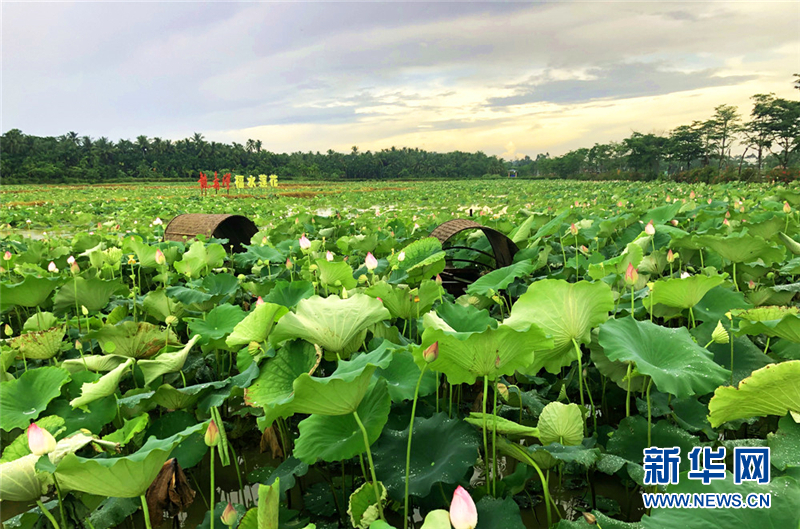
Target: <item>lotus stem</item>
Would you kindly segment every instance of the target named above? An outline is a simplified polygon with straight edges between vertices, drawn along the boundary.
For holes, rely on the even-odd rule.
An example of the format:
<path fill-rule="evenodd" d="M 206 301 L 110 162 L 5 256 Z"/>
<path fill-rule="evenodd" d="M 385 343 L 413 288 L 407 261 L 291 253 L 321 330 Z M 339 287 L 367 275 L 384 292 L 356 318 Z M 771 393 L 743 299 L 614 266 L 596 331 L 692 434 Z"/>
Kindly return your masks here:
<path fill-rule="evenodd" d="M 425 372 L 427 368 L 427 362 L 422 369 L 416 385 L 412 404 L 411 417 L 409 425 L 409 433 L 407 447 L 405 473 L 404 506 L 404 529 L 408 529 L 409 499 L 410 462 L 412 441 L 413 427 L 420 386 Z"/>
<path fill-rule="evenodd" d="M 496 443 L 497 433 L 497 392 L 498 394 L 497 385 L 497 379 L 495 379 L 494 384 L 493 398 L 492 431 L 492 467 L 493 471 L 492 478 L 493 476 L 492 485 L 492 494 L 496 497 L 496 486 L 498 473 L 497 456 L 497 447 Z"/>
<path fill-rule="evenodd" d="M 60 529 L 59 525 L 53 516 L 45 507 L 42 503 L 41 500 L 37 499 L 36 503 L 45 517 L 49 520 L 52 525 L 54 529 Z"/>
<path fill-rule="evenodd" d="M 142 506 L 143 512 L 143 516 L 145 521 L 145 525 L 147 529 L 152 529 L 150 519 L 149 511 L 145 495 L 141 495 L 140 498 Z M 212 512 L 212 528 L 213 526 L 213 510 Z"/>
<path fill-rule="evenodd" d="M 487 494 L 490 494 L 490 477 L 488 461 L 489 456 L 488 447 L 486 414 L 487 416 L 487 404 L 488 382 L 488 378 L 484 375 L 484 388 L 482 402 L 483 441 L 484 447 L 484 465 L 486 476 L 486 490 Z"/>
<path fill-rule="evenodd" d="M 733 378 L 734 356 L 734 339 L 732 325 L 731 321 L 731 333 L 729 338 L 730 346 L 730 364 L 731 376 L 730 380 L 732 386 L 733 384 Z"/>
<path fill-rule="evenodd" d="M 543 486 L 543 492 L 545 497 L 545 501 L 547 521 L 547 527 L 552 526 L 552 519 L 550 507 L 551 507 L 551 498 L 550 498 L 548 481 L 540 468 L 530 456 L 525 449 L 518 445 L 514 445 L 516 450 L 526 461 L 529 465 L 533 467 L 539 476 Z"/>
<path fill-rule="evenodd" d="M 770 345 L 770 341 L 771 337 L 769 336 L 768 335 L 765 347 L 763 353 L 764 354 L 766 355 Z"/>
<path fill-rule="evenodd" d="M 646 397 L 648 413 L 648 449 L 652 444 L 651 436 L 652 424 L 651 404 L 650 397 L 650 392 L 653 380 L 651 376 L 647 386 Z"/>
<path fill-rule="evenodd" d="M 576 356 L 578 365 L 579 385 L 580 402 L 582 409 L 585 405 L 583 387 L 582 361 L 581 356 L 582 356 L 580 348 L 576 340 L 573 337 L 572 341 L 576 352 Z"/>
<path fill-rule="evenodd" d="M 733 265 L 733 270 L 732 277 L 735 288 L 736 292 L 737 291 L 738 293 L 739 289 L 736 277 L 736 263 L 734 260 Z"/>
<path fill-rule="evenodd" d="M 631 285 L 631 318 L 635 320 L 635 314 L 634 316 L 635 310 L 635 302 L 634 289 L 634 285 Z"/>
<path fill-rule="evenodd" d="M 210 462 L 210 528 L 213 529 L 215 525 L 215 477 L 214 470 L 215 448 L 214 446 L 211 447 Z"/>
<path fill-rule="evenodd" d="M 63 501 L 59 483 L 54 473 L 53 475 L 54 482 L 57 494 L 60 516 L 62 525 L 66 528 L 68 527 L 66 522 L 66 518 L 63 505 Z"/>
<path fill-rule="evenodd" d="M 626 418 L 630 416 L 630 407 L 631 385 L 631 368 L 633 364 L 629 363 L 627 368 L 627 372 L 626 376 L 627 380 L 626 408 Z"/>
<path fill-rule="evenodd" d="M 352 413 L 358 425 L 361 430 L 365 445 L 372 480 L 378 508 L 380 519 L 385 521 L 380 491 L 380 486 L 377 480 L 374 467 L 373 459 L 371 453 L 369 440 L 367 432 L 356 410 Z"/>

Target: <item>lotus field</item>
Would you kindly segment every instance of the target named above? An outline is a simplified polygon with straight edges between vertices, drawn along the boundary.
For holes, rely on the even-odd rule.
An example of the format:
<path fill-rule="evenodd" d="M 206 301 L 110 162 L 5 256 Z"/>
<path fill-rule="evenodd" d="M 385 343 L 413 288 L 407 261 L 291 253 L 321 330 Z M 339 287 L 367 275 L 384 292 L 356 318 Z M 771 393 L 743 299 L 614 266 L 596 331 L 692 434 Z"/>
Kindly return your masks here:
<path fill-rule="evenodd" d="M 800 188 L 766 184 L 694 185 L 664 182 L 485 181 L 279 184 L 276 188 L 201 193 L 197 184 L 130 184 L 99 186 L 3 187 L 0 225 L 2 336 L 0 367 L 0 505 L 5 528 L 106 528 L 117 527 L 456 529 L 586 528 L 618 529 L 797 528 L 800 523 L 800 287 Z M 224 238 L 163 239 L 168 221 L 182 213 L 232 213 L 250 218 L 259 230 L 239 252 Z M 645 493 L 769 494 L 770 505 L 753 508 L 673 508 L 644 505 Z M 444 243 L 430 232 L 450 219 L 469 219 L 506 236 L 514 258 L 504 267 L 481 229 L 462 230 Z M 769 447 L 767 467 L 739 469 L 738 451 Z M 658 448 L 678 448 L 669 485 L 653 480 L 671 468 L 659 465 Z M 470 277 L 454 287 L 447 277 Z"/>

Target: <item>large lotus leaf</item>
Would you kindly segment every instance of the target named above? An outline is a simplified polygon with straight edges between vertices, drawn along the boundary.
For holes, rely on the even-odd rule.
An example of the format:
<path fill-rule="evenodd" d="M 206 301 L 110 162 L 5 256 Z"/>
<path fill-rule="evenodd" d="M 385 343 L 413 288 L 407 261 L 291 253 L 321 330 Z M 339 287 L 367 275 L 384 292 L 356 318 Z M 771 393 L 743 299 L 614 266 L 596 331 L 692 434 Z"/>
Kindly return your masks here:
<path fill-rule="evenodd" d="M 469 416 L 464 419 L 464 421 L 482 429 L 485 421 L 488 431 L 492 431 L 496 429 L 497 433 L 502 435 L 539 437 L 539 428 L 526 426 L 505 418 L 487 413 L 485 420 L 482 412 L 471 412 Z"/>
<path fill-rule="evenodd" d="M 611 437 L 607 445 L 607 450 L 609 454 L 621 457 L 628 461 L 641 465 L 643 461 L 643 450 L 648 447 L 648 439 L 647 432 L 648 428 L 647 419 L 639 415 L 635 415 L 621 420 L 618 428 Z M 666 420 L 662 420 L 651 426 L 652 446 L 663 447 L 670 447 L 677 446 L 681 448 L 681 454 L 688 454 L 692 448 L 701 444 L 698 437 L 693 436 L 681 428 Z M 680 470 L 689 470 L 689 457 L 681 457 Z"/>
<path fill-rule="evenodd" d="M 31 332 L 48 330 L 59 325 L 59 319 L 54 316 L 51 312 L 38 312 L 30 316 L 25 322 L 23 326 L 23 332 Z"/>
<path fill-rule="evenodd" d="M 170 455 L 173 449 L 186 438 L 206 428 L 206 423 L 200 423 L 166 439 L 158 439 L 152 437 L 136 452 L 129 456 L 114 458 L 101 458 L 89 459 L 70 454 L 64 457 L 57 466 L 55 474 L 60 486 L 68 490 L 74 490 L 102 496 L 131 498 L 141 496 L 153 481 Z"/>
<path fill-rule="evenodd" d="M 583 439 L 583 419 L 580 408 L 577 404 L 565 404 L 558 402 L 550 402 L 541 412 L 538 423 L 539 437 L 543 445 L 556 442 L 565 446 L 579 445 Z"/>
<path fill-rule="evenodd" d="M 187 408 L 196 404 L 200 397 L 201 390 L 193 386 L 178 389 L 169 384 L 161 384 L 152 397 L 154 402 L 168 410 L 179 410 Z"/>
<path fill-rule="evenodd" d="M 518 330 L 506 325 L 502 325 L 495 329 L 488 329 L 480 333 L 471 333 L 463 340 L 444 331 L 431 328 L 426 329 L 422 338 L 423 345 L 414 349 L 415 362 L 421 367 L 427 363 L 422 354 L 426 347 L 438 341 L 439 353 L 437 359 L 429 364 L 430 369 L 444 373 L 451 384 L 474 383 L 478 377 L 487 377 L 493 379 L 499 376 L 511 376 L 517 371 L 528 371 L 539 352 L 550 347 L 552 342 L 536 324 L 522 330 Z"/>
<path fill-rule="evenodd" d="M 207 412 L 209 408 L 221 406 L 228 398 L 236 388 L 247 388 L 253 380 L 257 377 L 259 372 L 257 363 L 251 362 L 244 370 L 235 376 L 222 380 L 225 384 L 219 387 L 215 386 L 207 393 L 202 395 L 197 405 L 197 409 L 203 413 Z"/>
<path fill-rule="evenodd" d="M 374 298 L 380 298 L 384 306 L 390 311 L 392 318 L 402 318 L 408 320 L 426 314 L 432 307 L 435 301 L 441 298 L 443 289 L 432 280 L 421 281 L 419 288 L 411 289 L 406 285 L 393 286 L 385 282 L 378 282 L 367 289 L 365 293 Z"/>
<path fill-rule="evenodd" d="M 328 416 L 352 414 L 358 407 L 369 387 L 372 376 L 376 369 L 388 367 L 392 360 L 392 351 L 387 347 L 380 347 L 367 354 L 362 354 L 349 361 L 340 361 L 337 368 L 331 376 L 323 378 L 313 377 L 307 373 L 302 374 L 293 382 L 294 392 L 294 398 L 290 405 L 294 413 L 304 413 Z"/>
<path fill-rule="evenodd" d="M 603 282 L 593 283 L 582 281 L 573 284 L 563 280 L 548 279 L 533 283 L 512 307 L 510 317 L 504 322 L 509 326 L 520 329 L 532 323 L 536 325 L 553 338 L 553 347 L 546 350 L 537 350 L 533 364 L 524 371 L 529 374 L 536 374 L 543 366 L 548 372 L 558 373 L 561 367 L 570 365 L 576 358 L 573 340 L 580 344 L 588 344 L 591 340 L 591 329 L 608 320 L 608 313 L 615 308 L 610 287 Z"/>
<path fill-rule="evenodd" d="M 357 283 L 353 276 L 353 271 L 349 264 L 342 261 L 334 262 L 330 262 L 324 259 L 317 259 L 316 263 L 321 283 L 330 287 L 343 287 L 348 290 L 354 288 Z"/>
<path fill-rule="evenodd" d="M 112 354 L 134 359 L 147 358 L 154 355 L 166 345 L 181 345 L 173 331 L 162 329 L 158 326 L 147 322 L 134 322 L 129 320 L 113 325 L 105 325 L 101 329 L 88 333 L 87 337 L 97 340 L 107 354 Z"/>
<path fill-rule="evenodd" d="M 477 432 L 462 421 L 448 418 L 446 413 L 438 413 L 429 418 L 415 417 L 411 451 L 409 493 L 419 497 L 426 497 L 436 483 L 454 484 L 460 482 L 468 470 L 476 463 L 479 440 Z M 405 475 L 405 460 L 408 441 L 408 429 L 400 430 L 386 429 L 373 450 L 377 475 L 388 489 L 391 498 L 400 501 L 404 497 Z"/>
<path fill-rule="evenodd" d="M 311 298 L 314 294 L 314 287 L 312 283 L 308 281 L 277 281 L 275 285 L 263 299 L 264 301 L 281 305 L 288 308 L 294 308 L 301 300 Z"/>
<path fill-rule="evenodd" d="M 145 297 L 142 304 L 145 312 L 160 322 L 165 322 L 168 316 L 174 316 L 180 319 L 184 314 L 185 310 L 183 304 L 175 300 L 170 300 L 163 288 L 149 292 Z"/>
<path fill-rule="evenodd" d="M 272 332 L 271 339 L 275 344 L 287 339 L 300 338 L 317 345 L 332 353 L 351 353 L 345 349 L 352 348 L 352 341 L 361 335 L 373 324 L 390 318 L 390 313 L 379 301 L 363 294 L 356 294 L 346 299 L 342 299 L 335 295 L 324 298 L 316 296 L 300 301 L 297 306 L 296 313 L 289 313 L 282 317 Z"/>
<path fill-rule="evenodd" d="M 693 309 L 695 317 L 699 321 L 716 323 L 716 322 L 727 318 L 726 313 L 735 309 L 749 309 L 753 306 L 745 300 L 744 294 L 720 286 L 709 291 L 703 298 Z"/>
<path fill-rule="evenodd" d="M 30 454 L 17 459 L 0 464 L 0 474 L 2 478 L 0 482 L 0 500 L 9 501 L 30 502 L 38 499 L 45 494 L 52 479 L 50 475 L 36 471 L 36 464 L 41 456 Z"/>
<path fill-rule="evenodd" d="M 378 502 L 384 503 L 386 496 L 386 489 L 380 481 L 377 483 L 380 496 L 379 501 L 377 498 L 373 483 L 365 483 L 353 492 L 349 499 L 348 513 L 353 527 L 359 529 L 366 529 L 370 528 L 372 523 L 378 521 L 379 515 Z"/>
<path fill-rule="evenodd" d="M 47 299 L 55 288 L 57 288 L 62 282 L 61 278 L 40 277 L 32 274 L 24 275 L 23 280 L 18 283 L 14 283 L 3 281 L 0 285 L 0 302 L 4 306 L 16 305 L 33 308 L 42 305 Z"/>
<path fill-rule="evenodd" d="M 394 352 L 391 362 L 388 367 L 376 371 L 374 376 L 386 378 L 388 384 L 390 396 L 395 403 L 413 399 L 416 386 L 422 370 L 416 365 L 411 352 L 403 348 Z M 419 387 L 419 396 L 423 397 L 433 393 L 436 388 L 436 377 L 434 373 L 426 370 Z"/>
<path fill-rule="evenodd" d="M 17 379 L 0 383 L 0 401 L 2 405 L 2 413 L 0 413 L 0 429 L 8 432 L 16 428 L 25 428 L 43 412 L 50 401 L 60 395 L 62 386 L 70 380 L 70 374 L 67 370 L 57 367 L 40 367 L 36 369 L 31 369 L 24 373 Z"/>
<path fill-rule="evenodd" d="M 51 329 L 26 333 L 14 338 L 11 342 L 11 347 L 18 351 L 18 356 L 28 359 L 49 359 L 56 355 L 60 349 L 60 346 L 67 329 L 63 326 L 58 326 Z"/>
<path fill-rule="evenodd" d="M 57 315 L 76 309 L 76 302 L 78 307 L 84 306 L 91 311 L 99 311 L 107 305 L 113 295 L 126 291 L 128 289 L 118 279 L 112 280 L 104 280 L 98 277 L 88 279 L 77 277 L 73 280 L 67 281 L 56 294 L 54 298 L 54 311 Z"/>
<path fill-rule="evenodd" d="M 245 390 L 244 399 L 246 404 L 256 407 L 263 407 L 265 411 L 264 426 L 269 426 L 276 417 L 288 417 L 292 412 L 288 406 L 294 397 L 294 382 L 301 374 L 312 372 L 319 360 L 316 356 L 313 346 L 303 341 L 295 341 L 286 344 L 277 351 L 276 356 L 268 360 L 261 366 L 259 375 L 253 383 Z"/>
<path fill-rule="evenodd" d="M 695 394 L 702 395 L 710 392 L 730 378 L 731 373 L 714 362 L 711 353 L 694 342 L 686 328 L 667 328 L 656 325 L 648 321 L 637 321 L 631 318 L 623 318 L 609 321 L 600 327 L 599 342 L 608 358 L 615 361 L 634 362 L 639 373 L 650 376 L 658 390 L 682 398 Z"/>
<path fill-rule="evenodd" d="M 204 314 L 204 318 L 197 318 L 187 319 L 191 333 L 199 334 L 202 337 L 200 343 L 206 345 L 221 341 L 234 330 L 234 328 L 247 316 L 239 305 L 223 304 L 214 308 L 210 311 Z M 222 342 L 220 345 L 224 347 L 226 343 Z"/>
<path fill-rule="evenodd" d="M 351 414 L 334 416 L 312 415 L 300 422 L 298 426 L 300 434 L 295 443 L 293 456 L 310 465 L 319 460 L 331 462 L 349 459 L 365 451 L 364 437 L 352 412 Z M 378 439 L 388 418 L 391 404 L 386 382 L 380 379 L 359 403 L 356 411 L 367 432 L 370 445 Z"/>
<path fill-rule="evenodd" d="M 478 515 L 478 524 L 475 529 L 495 529 L 499 528 L 508 529 L 525 529 L 525 525 L 522 520 L 519 506 L 513 498 L 509 496 L 504 499 L 496 498 L 487 495 L 477 502 L 476 507 Z"/>
<path fill-rule="evenodd" d="M 144 385 L 147 386 L 154 380 L 160 376 L 169 373 L 180 371 L 183 367 L 191 349 L 194 345 L 200 339 L 200 335 L 194 335 L 184 347 L 180 351 L 172 352 L 165 352 L 152 359 L 141 360 L 136 364 L 141 370 L 144 377 Z"/>
<path fill-rule="evenodd" d="M 628 386 L 628 364 L 625 362 L 613 361 L 608 358 L 597 340 L 598 331 L 593 331 L 593 339 L 590 345 L 590 357 L 595 367 L 602 375 L 607 377 L 618 385 L 622 390 L 627 390 Z M 631 391 L 640 391 L 643 387 L 644 377 L 632 370 L 630 384 Z"/>
<path fill-rule="evenodd" d="M 754 262 L 760 259 L 767 267 L 774 262 L 779 262 L 783 259 L 784 249 L 773 246 L 762 238 L 750 235 L 743 231 L 739 233 L 724 237 L 719 236 L 705 235 L 697 237 L 698 242 L 704 246 L 709 248 L 724 258 L 736 263 L 747 263 Z"/>
<path fill-rule="evenodd" d="M 176 270 L 181 273 L 190 278 L 196 278 L 210 273 L 212 268 L 217 268 L 223 265 L 226 255 L 225 249 L 219 244 L 215 243 L 207 245 L 202 242 L 198 241 L 193 243 L 188 251 L 184 253 L 181 260 L 173 263 Z"/>
<path fill-rule="evenodd" d="M 103 436 L 103 440 L 116 443 L 121 447 L 126 445 L 138 434 L 144 431 L 148 426 L 150 422 L 150 418 L 147 413 L 143 413 L 130 420 L 125 419 L 122 427 L 109 434 Z"/>
<path fill-rule="evenodd" d="M 267 339 L 275 323 L 284 315 L 288 312 L 287 308 L 277 304 L 264 302 L 266 303 L 259 305 L 234 327 L 234 329 L 226 339 L 226 343 L 228 347 L 234 347 L 248 344 L 252 342 L 262 343 Z"/>
<path fill-rule="evenodd" d="M 735 494 L 740 495 L 743 501 L 749 494 L 757 493 L 771 495 L 771 504 L 769 508 L 653 508 L 649 516 L 642 516 L 642 526 L 646 529 L 680 528 L 703 529 L 716 529 L 724 527 L 781 529 L 798 527 L 800 523 L 800 512 L 797 507 L 800 503 L 800 486 L 797 481 L 789 477 L 779 477 L 766 484 L 747 481 L 735 486 L 733 482 L 733 474 L 726 471 L 725 480 L 713 480 L 707 485 L 700 480 L 689 479 L 685 474 L 680 475 L 678 484 L 667 486 L 667 493 L 716 496 Z"/>
<path fill-rule="evenodd" d="M 772 337 L 780 337 L 796 343 L 800 342 L 800 310 L 796 307 L 783 307 L 773 306 L 771 307 L 759 307 L 748 310 L 736 310 L 732 311 L 733 316 L 740 318 L 738 334 L 756 335 L 763 334 Z"/>
<path fill-rule="evenodd" d="M 249 483 L 260 483 L 266 485 L 273 485 L 279 481 L 281 497 L 296 485 L 296 478 L 305 476 L 310 467 L 293 456 L 289 456 L 275 468 L 267 467 L 260 467 L 250 472 L 247 476 Z"/>
<path fill-rule="evenodd" d="M 780 470 L 784 470 L 788 467 L 800 467 L 800 424 L 794 422 L 792 418 L 788 416 L 781 418 L 778 424 L 779 428 L 776 432 L 767 434 L 767 439 L 770 450 L 770 456 L 771 464 Z"/>
<path fill-rule="evenodd" d="M 628 264 L 632 264 L 634 268 L 638 268 L 643 258 L 643 249 L 638 245 L 634 243 L 629 243 L 623 252 L 615 257 L 599 263 L 589 264 L 588 273 L 593 280 L 597 281 L 611 274 L 624 275 L 627 268 Z"/>
<path fill-rule="evenodd" d="M 104 372 L 110 371 L 127 361 L 127 357 L 115 355 L 85 355 L 81 358 L 77 358 L 63 361 L 60 365 L 71 373 L 75 373 L 83 371 Z"/>
<path fill-rule="evenodd" d="M 473 283 L 468 286 L 466 292 L 469 294 L 474 294 L 486 296 L 491 296 L 502 290 L 505 290 L 515 279 L 527 276 L 533 271 L 535 267 L 531 261 L 520 261 L 520 262 L 495 270 L 481 277 Z"/>
<path fill-rule="evenodd" d="M 576 463 L 586 468 L 594 466 L 600 458 L 601 454 L 600 449 L 588 446 L 595 442 L 587 438 L 587 441 L 578 445 L 565 446 L 557 442 L 554 442 L 545 446 L 533 445 L 528 448 L 529 453 L 533 456 L 539 453 L 546 453 L 555 460 L 567 463 Z"/>
<path fill-rule="evenodd" d="M 64 418 L 67 434 L 83 429 L 96 433 L 100 433 L 104 427 L 112 421 L 117 414 L 117 407 L 116 400 L 113 395 L 96 400 L 81 409 L 73 409 L 69 402 L 72 399 L 80 397 L 83 384 L 97 381 L 102 375 L 89 371 L 80 371 L 71 374 L 72 380 L 62 388 L 62 398 L 51 401 L 44 413 L 48 415 L 56 415 Z"/>
<path fill-rule="evenodd" d="M 172 411 L 154 419 L 144 435 L 146 439 L 154 436 L 159 439 L 166 439 L 198 424 L 195 414 L 184 411 Z M 204 441 L 204 431 L 200 430 L 182 440 L 174 450 L 172 457 L 176 458 L 179 465 L 184 469 L 191 468 L 198 464 L 208 452 L 209 448 Z"/>
<path fill-rule="evenodd" d="M 412 275 L 412 272 L 420 272 L 425 271 L 428 278 L 440 273 L 444 268 L 445 253 L 442 249 L 440 241 L 433 237 L 429 237 L 417 240 L 408 245 L 401 251 L 389 257 L 389 261 L 391 265 Z M 398 256 L 403 252 L 405 256 L 403 261 L 399 261 Z M 429 271 L 438 268 L 440 264 L 442 268 L 434 272 Z"/>
<path fill-rule="evenodd" d="M 497 320 L 492 318 L 487 309 L 479 309 L 472 305 L 464 305 L 445 302 L 436 307 L 436 314 L 447 327 L 440 326 L 441 329 L 453 332 L 481 332 L 490 327 L 495 329 L 498 324 Z M 428 328 L 428 320 L 424 320 L 425 327 Z"/>
<path fill-rule="evenodd" d="M 776 364 L 771 364 L 753 372 L 751 376 L 742 380 L 737 388 L 726 386 L 717 388 L 709 404 L 709 420 L 712 426 L 716 428 L 723 423 L 737 419 L 774 415 L 783 416 L 789 411 L 796 422 L 800 422 L 800 363 L 800 359 Z"/>
<path fill-rule="evenodd" d="M 711 276 L 695 275 L 687 278 L 676 278 L 656 281 L 652 286 L 652 291 L 650 299 L 653 304 L 662 304 L 671 307 L 686 309 L 693 307 L 700 302 L 710 290 L 722 284 L 725 280 L 720 276 Z"/>
<path fill-rule="evenodd" d="M 4 448 L 0 459 L 0 463 L 4 463 L 18 459 L 31 453 L 27 436 L 27 432 L 23 432 L 15 438 L 12 442 L 7 444 Z M 62 417 L 50 415 L 36 421 L 35 424 L 41 428 L 46 430 L 57 438 L 65 429 L 65 422 Z"/>
<path fill-rule="evenodd" d="M 114 394 L 117 389 L 122 376 L 126 373 L 128 368 L 134 363 L 134 359 L 129 358 L 126 362 L 120 365 L 94 382 L 88 383 L 84 383 L 81 388 L 81 396 L 70 401 L 70 405 L 74 408 L 82 407 L 101 398 Z"/>

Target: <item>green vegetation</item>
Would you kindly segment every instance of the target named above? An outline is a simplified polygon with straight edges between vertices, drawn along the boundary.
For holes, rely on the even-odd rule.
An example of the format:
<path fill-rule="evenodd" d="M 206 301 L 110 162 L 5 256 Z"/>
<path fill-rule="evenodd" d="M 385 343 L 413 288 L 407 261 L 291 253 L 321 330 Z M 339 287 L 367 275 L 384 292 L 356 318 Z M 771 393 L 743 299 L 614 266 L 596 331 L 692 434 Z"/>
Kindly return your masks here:
<path fill-rule="evenodd" d="M 0 342 L 0 496 L 6 528 L 152 527 L 185 511 L 185 527 L 439 529 L 471 527 L 477 512 L 477 528 L 585 528 L 593 518 L 604 528 L 717 527 L 720 519 L 740 527 L 798 527 L 800 494 L 800 316 L 796 304 L 800 266 L 800 189 L 796 185 L 494 180 L 365 184 L 361 182 L 282 185 L 250 194 L 200 194 L 196 185 L 4 186 L 0 219 L 0 304 L 3 338 Z M 644 482 L 643 448 L 681 447 L 680 481 L 667 492 L 772 493 L 770 509 L 644 509 L 640 493 L 655 490 Z M 691 448 L 770 447 L 771 483 L 734 485 L 730 458 L 726 477 L 707 486 L 688 478 Z M 185 211 L 248 215 L 260 230 L 239 254 L 224 239 L 163 241 L 167 221 Z M 495 270 L 489 242 L 480 231 L 464 231 L 444 245 L 429 234 L 444 221 L 468 217 L 507 235 L 519 248 L 512 265 Z M 449 266 L 465 267 L 481 278 L 453 296 L 436 279 Z"/>

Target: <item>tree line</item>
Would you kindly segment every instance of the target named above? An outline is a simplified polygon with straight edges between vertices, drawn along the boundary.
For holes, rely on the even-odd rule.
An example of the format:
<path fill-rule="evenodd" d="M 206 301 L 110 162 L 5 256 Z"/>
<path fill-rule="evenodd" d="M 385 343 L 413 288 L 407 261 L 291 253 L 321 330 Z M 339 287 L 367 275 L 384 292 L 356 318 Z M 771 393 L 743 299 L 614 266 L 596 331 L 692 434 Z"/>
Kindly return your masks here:
<path fill-rule="evenodd" d="M 791 169 L 800 164 L 800 102 L 777 97 L 773 94 L 753 95 L 753 108 L 746 120 L 735 106 L 719 105 L 710 119 L 679 126 L 665 135 L 634 132 L 626 139 L 574 150 L 560 156 L 545 154 L 509 161 L 479 152 L 436 153 L 416 148 L 395 148 L 362 152 L 355 145 L 349 153 L 313 152 L 275 153 L 265 149 L 261 140 L 227 144 L 206 140 L 201 133 L 176 141 L 141 135 L 133 141 L 123 139 L 115 143 L 104 137 L 95 139 L 72 132 L 56 137 L 28 136 L 16 128 L 0 136 L 0 172 L 5 183 L 57 183 L 79 181 L 97 182 L 126 180 L 197 179 L 200 171 L 250 175 L 275 174 L 282 178 L 354 180 L 481 178 L 505 176 L 511 168 L 522 178 L 647 179 L 659 177 L 697 181 L 757 179 L 766 175 L 785 179 L 798 176 Z M 796 88 L 800 89 L 800 76 L 796 76 Z"/>

